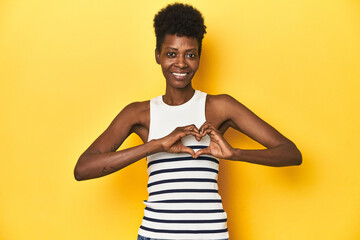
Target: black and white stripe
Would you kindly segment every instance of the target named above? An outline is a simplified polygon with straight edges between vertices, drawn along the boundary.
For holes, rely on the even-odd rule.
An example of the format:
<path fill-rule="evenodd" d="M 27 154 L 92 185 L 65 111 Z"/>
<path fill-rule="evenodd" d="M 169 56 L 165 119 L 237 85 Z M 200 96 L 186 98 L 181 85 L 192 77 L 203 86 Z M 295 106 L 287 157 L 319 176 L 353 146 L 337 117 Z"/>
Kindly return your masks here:
<path fill-rule="evenodd" d="M 148 188 L 149 196 L 148 200 L 144 202 L 146 206 L 144 213 L 144 217 L 139 232 L 147 236 L 156 236 L 165 239 L 194 239 L 194 234 L 202 239 L 219 239 L 228 237 L 226 221 L 227 217 L 223 209 L 221 198 L 218 192 L 217 178 L 218 174 L 219 162 L 217 158 L 210 156 L 200 156 L 196 159 L 184 154 L 168 154 L 167 157 L 156 158 L 156 155 L 148 159 L 148 169 L 149 177 Z M 207 146 L 190 146 L 194 149 L 201 149 Z"/>
<path fill-rule="evenodd" d="M 144 216 L 138 234 L 149 238 L 173 240 L 193 240 L 197 239 L 216 240 L 229 238 L 227 226 L 227 216 L 223 207 L 217 184 L 219 165 L 219 159 L 209 155 L 202 155 L 195 159 L 185 153 L 174 153 L 160 152 L 147 157 L 147 172 L 149 176 L 148 187 L 149 196 L 145 203 Z M 150 121 L 148 141 L 165 137 L 178 127 L 194 124 L 199 129 L 206 120 L 205 107 L 207 94 L 196 90 L 193 97 L 184 104 L 173 106 L 168 105 L 163 101 L 163 97 L 159 96 L 150 100 Z M 209 146 L 210 142 L 210 137 L 206 135 L 199 141 L 191 134 L 181 139 L 182 144 L 191 148 L 196 152 Z"/>

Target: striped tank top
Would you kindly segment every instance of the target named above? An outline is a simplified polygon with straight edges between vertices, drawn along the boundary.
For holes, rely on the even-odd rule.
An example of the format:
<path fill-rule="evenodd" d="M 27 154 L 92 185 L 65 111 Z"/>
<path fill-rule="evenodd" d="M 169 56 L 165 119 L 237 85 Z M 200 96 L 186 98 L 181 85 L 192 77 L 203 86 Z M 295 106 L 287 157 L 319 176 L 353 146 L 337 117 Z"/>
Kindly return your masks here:
<path fill-rule="evenodd" d="M 145 207 L 143 220 L 138 232 L 142 236 L 150 238 L 173 240 L 196 240 L 200 239 L 215 240 L 229 238 L 227 226 L 227 215 L 223 208 L 221 198 L 218 192 L 218 186 L 217 182 L 219 165 L 219 160 L 211 155 L 202 155 L 195 159 L 186 153 L 172 153 L 160 152 L 147 157 L 147 170 L 149 177 L 147 189 L 149 194 L 148 200 L 144 201 Z M 192 98 L 182 105 L 170 106 L 163 102 L 162 96 L 157 97 L 150 100 L 150 124 L 148 141 L 161 138 L 168 135 L 177 127 L 195 124 L 199 129 L 205 121 L 205 113 L 206 93 L 196 90 Z M 180 140 L 185 146 L 189 146 L 195 151 L 209 146 L 210 139 L 207 135 L 199 142 L 192 136 L 187 136 Z"/>

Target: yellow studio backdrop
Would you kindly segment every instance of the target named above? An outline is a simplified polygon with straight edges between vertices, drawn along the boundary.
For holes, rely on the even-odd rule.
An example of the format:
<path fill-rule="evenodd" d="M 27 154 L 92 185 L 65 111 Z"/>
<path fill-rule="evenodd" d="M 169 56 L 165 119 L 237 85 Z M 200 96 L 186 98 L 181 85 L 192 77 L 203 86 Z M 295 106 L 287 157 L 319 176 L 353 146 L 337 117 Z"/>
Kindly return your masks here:
<path fill-rule="evenodd" d="M 80 155 L 107 127 L 120 110 L 130 102 L 147 100 L 164 93 L 165 82 L 160 68 L 154 61 L 155 38 L 152 22 L 155 13 L 171 1 L 114 1 L 56 0 L 52 1 L 22 0 L 1 0 L 0 5 L 1 150 L 0 199 L 0 240 L 62 240 L 66 239 L 87 240 L 127 240 L 136 239 L 144 208 L 142 201 L 147 198 L 146 181 L 146 163 L 144 159 L 118 172 L 101 178 L 78 182 L 73 178 L 73 169 Z M 188 1 L 203 13 L 208 32 L 205 36 L 200 68 L 194 80 L 194 86 L 198 89 L 212 94 L 229 93 L 297 144 L 303 155 L 303 164 L 298 167 L 275 168 L 239 162 L 221 161 L 219 177 L 220 190 L 227 213 L 231 240 L 275 240 L 331 239 L 360 240 L 360 167 L 358 142 L 360 131 L 360 96 L 360 2 L 356 0 L 252 0 L 210 1 Z M 259 144 L 235 131 L 230 131 L 225 136 L 233 146 L 241 148 L 262 148 Z M 125 148 L 141 143 L 139 138 L 132 135 L 121 148 Z"/>

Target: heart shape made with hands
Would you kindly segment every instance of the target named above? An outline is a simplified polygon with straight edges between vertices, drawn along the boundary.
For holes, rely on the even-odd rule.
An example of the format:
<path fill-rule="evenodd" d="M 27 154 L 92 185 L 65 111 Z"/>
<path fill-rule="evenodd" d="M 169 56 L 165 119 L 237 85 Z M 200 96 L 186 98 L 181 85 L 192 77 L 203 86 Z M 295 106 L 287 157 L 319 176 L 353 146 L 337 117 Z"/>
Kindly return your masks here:
<path fill-rule="evenodd" d="M 198 149 L 196 152 L 192 149 L 188 147 L 183 147 L 184 152 L 188 152 L 196 158 L 200 155 L 205 154 L 209 154 L 216 157 L 223 158 L 230 158 L 233 154 L 233 149 L 230 145 L 210 122 L 205 122 L 198 130 L 196 126 L 187 126 L 182 129 L 184 130 L 196 132 L 196 134 L 189 133 L 186 137 L 181 138 L 181 144 L 184 146 L 207 146 L 204 148 Z M 196 140 L 199 139 L 200 141 Z"/>
<path fill-rule="evenodd" d="M 195 135 L 190 134 L 182 138 L 181 141 L 185 147 L 186 146 L 198 145 L 205 146 L 209 146 L 210 142 L 211 142 L 211 138 L 209 134 L 204 132 L 211 130 L 215 130 L 214 126 L 209 122 L 204 122 L 201 126 L 200 128 L 199 128 L 193 124 L 194 125 L 185 126 L 184 129 L 196 132 L 203 136 L 197 137 L 193 136 Z"/>
<path fill-rule="evenodd" d="M 168 150 L 168 152 L 177 153 L 183 152 L 191 154 L 195 158 L 203 154 L 208 154 L 212 155 L 216 157 L 224 158 L 231 157 L 232 153 L 232 148 L 212 124 L 206 121 L 199 129 L 195 125 L 190 125 L 176 128 L 172 133 L 167 136 L 173 135 L 175 136 L 175 141 L 172 146 Z M 199 148 L 196 152 L 189 146 L 205 146 L 205 148 Z M 184 132 L 186 137 L 181 137 L 179 136 L 184 136 Z M 177 135 L 179 138 L 176 139 Z"/>

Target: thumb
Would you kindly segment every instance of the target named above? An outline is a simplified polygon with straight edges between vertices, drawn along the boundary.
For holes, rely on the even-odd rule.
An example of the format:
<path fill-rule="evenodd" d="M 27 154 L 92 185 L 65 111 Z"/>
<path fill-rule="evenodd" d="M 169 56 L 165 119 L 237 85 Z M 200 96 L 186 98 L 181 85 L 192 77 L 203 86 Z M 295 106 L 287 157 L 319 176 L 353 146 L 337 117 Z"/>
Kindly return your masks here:
<path fill-rule="evenodd" d="M 183 146 L 182 147 L 180 150 L 180 152 L 184 153 L 188 153 L 194 158 L 195 157 L 195 153 L 193 149 L 189 147 Z"/>
<path fill-rule="evenodd" d="M 195 154 L 195 158 L 196 158 L 201 155 L 204 154 L 210 154 L 211 156 L 211 149 L 210 151 L 209 147 L 206 148 L 198 150 Z"/>

